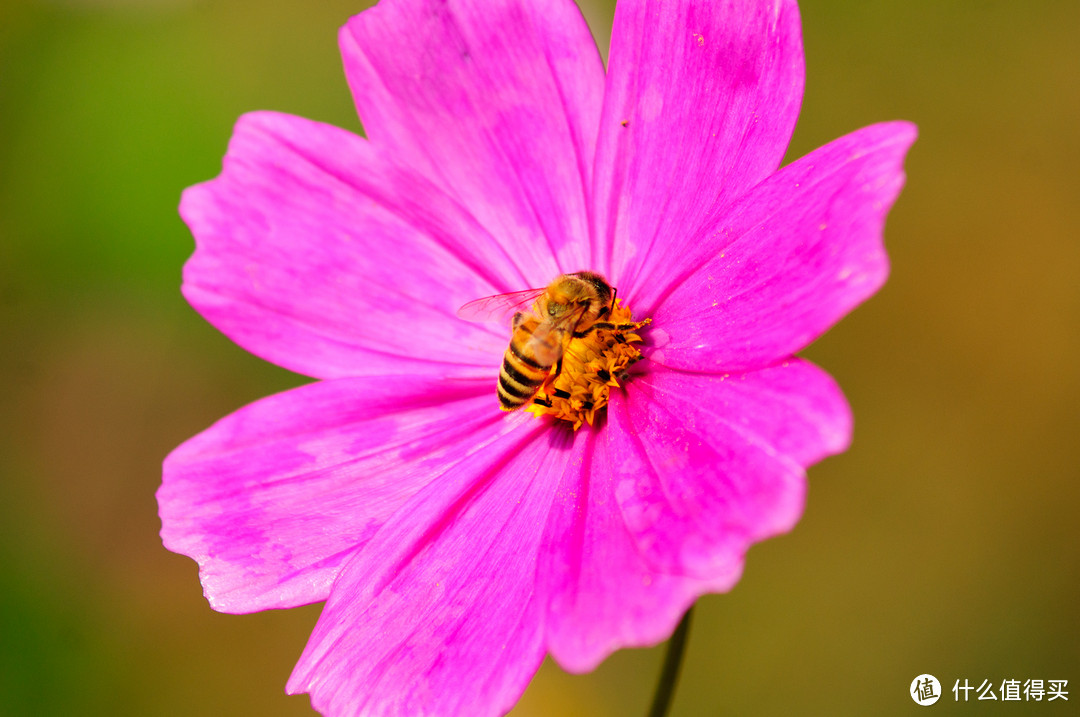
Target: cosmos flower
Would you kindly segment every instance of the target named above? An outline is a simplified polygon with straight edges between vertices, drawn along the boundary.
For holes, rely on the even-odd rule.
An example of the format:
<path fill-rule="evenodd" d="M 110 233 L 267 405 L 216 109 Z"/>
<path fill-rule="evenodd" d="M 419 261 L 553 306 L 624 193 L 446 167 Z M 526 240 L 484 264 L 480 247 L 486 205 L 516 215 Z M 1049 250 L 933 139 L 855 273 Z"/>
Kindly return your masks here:
<path fill-rule="evenodd" d="M 798 10 L 793 0 L 622 0 L 617 7 L 607 70 L 573 0 L 385 0 L 347 23 L 339 35 L 345 72 L 368 138 L 297 117 L 260 111 L 239 119 L 219 177 L 185 191 L 180 209 L 198 244 L 184 271 L 183 294 L 204 317 L 244 349 L 317 381 L 244 407 L 180 446 L 166 459 L 159 499 L 165 547 L 196 559 L 206 596 L 216 611 L 241 613 L 327 601 L 287 687 L 327 714 L 502 714 L 512 707 L 547 653 L 573 673 L 590 670 L 617 648 L 661 642 L 699 595 L 733 587 L 750 544 L 790 529 L 802 513 L 806 467 L 848 447 L 852 419 L 841 392 L 824 371 L 794 355 L 882 285 L 888 270 L 881 237 L 885 216 L 903 184 L 902 160 L 916 132 L 905 122 L 874 125 L 849 134 L 778 170 L 801 104 L 804 71 Z M 595 271 L 617 288 L 619 305 L 640 322 L 640 359 L 612 380 L 607 405 L 578 429 L 556 417 L 501 411 L 495 389 L 511 326 L 461 321 L 455 310 L 476 298 L 546 285 L 561 273 Z"/>

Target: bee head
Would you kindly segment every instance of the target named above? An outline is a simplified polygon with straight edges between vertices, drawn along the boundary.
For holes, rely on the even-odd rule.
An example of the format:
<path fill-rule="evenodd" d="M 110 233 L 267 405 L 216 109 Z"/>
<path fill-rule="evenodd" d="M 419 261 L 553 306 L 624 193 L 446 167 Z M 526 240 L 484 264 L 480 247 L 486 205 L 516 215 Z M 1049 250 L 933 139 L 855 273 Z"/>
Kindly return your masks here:
<path fill-rule="evenodd" d="M 590 272 L 578 272 L 573 274 L 562 275 L 547 288 L 545 305 L 542 309 L 545 318 L 556 322 L 567 321 L 574 317 L 588 317 L 588 321 L 594 321 L 612 300 L 612 289 L 603 278 Z"/>
<path fill-rule="evenodd" d="M 612 288 L 604 278 L 598 274 L 587 271 L 580 271 L 568 276 L 574 277 L 579 283 L 579 290 L 589 298 L 601 305 L 606 305 L 610 303 L 612 298 Z"/>

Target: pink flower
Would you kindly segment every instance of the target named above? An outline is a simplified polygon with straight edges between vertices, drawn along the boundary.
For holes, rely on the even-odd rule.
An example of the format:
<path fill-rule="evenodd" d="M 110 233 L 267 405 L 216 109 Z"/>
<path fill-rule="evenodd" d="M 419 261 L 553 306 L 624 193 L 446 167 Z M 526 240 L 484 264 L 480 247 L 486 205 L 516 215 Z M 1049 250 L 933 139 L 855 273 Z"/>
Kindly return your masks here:
<path fill-rule="evenodd" d="M 339 34 L 345 70 L 369 139 L 297 117 L 260 111 L 238 121 L 220 177 L 185 191 L 180 210 L 198 245 L 184 272 L 184 295 L 203 316 L 241 346 L 274 363 L 321 380 L 244 407 L 180 446 L 166 459 L 159 497 L 164 545 L 197 560 L 206 596 L 216 611 L 241 613 L 327 601 L 324 611 L 287 687 L 327 714 L 499 714 L 511 709 L 547 652 L 571 672 L 590 670 L 617 648 L 661 642 L 700 594 L 731 589 L 751 543 L 791 529 L 803 510 L 805 467 L 848 446 L 852 421 L 842 394 L 827 373 L 793 355 L 879 288 L 888 274 L 882 223 L 903 182 L 902 160 L 916 129 L 899 121 L 852 132 L 778 171 L 801 104 L 804 62 L 795 0 L 623 0 L 616 12 L 607 73 L 573 0 L 385 0 L 349 21 Z M 610 395 L 606 418 L 573 432 L 565 422 L 500 411 L 494 388 L 510 327 L 462 322 L 454 311 L 473 298 L 538 286 L 581 268 L 605 275 L 637 319 L 651 317 L 633 377 Z"/>

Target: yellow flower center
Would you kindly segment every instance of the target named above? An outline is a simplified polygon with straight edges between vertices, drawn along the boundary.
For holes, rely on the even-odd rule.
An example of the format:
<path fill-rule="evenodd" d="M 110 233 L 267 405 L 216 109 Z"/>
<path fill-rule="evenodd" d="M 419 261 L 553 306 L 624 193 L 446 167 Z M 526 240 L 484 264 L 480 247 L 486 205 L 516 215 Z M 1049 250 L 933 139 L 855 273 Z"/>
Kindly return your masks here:
<path fill-rule="evenodd" d="M 560 370 L 553 369 L 526 410 L 537 416 L 551 415 L 558 419 L 571 422 L 576 430 L 585 422 L 594 425 L 608 403 L 611 388 L 619 388 L 628 378 L 627 369 L 642 358 L 641 351 L 634 345 L 643 342 L 637 331 L 650 323 L 651 319 L 634 322 L 630 311 L 617 300 L 609 317 L 572 338 L 564 350 Z"/>

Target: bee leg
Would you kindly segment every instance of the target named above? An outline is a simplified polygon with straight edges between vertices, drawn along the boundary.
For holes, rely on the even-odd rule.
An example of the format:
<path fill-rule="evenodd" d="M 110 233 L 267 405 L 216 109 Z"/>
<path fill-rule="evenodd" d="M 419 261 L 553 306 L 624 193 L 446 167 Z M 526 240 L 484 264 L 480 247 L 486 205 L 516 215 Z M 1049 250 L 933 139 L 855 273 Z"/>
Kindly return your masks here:
<path fill-rule="evenodd" d="M 512 322 L 512 328 L 516 331 L 524 319 L 524 315 L 523 312 L 518 312 L 514 314 Z"/>
<path fill-rule="evenodd" d="M 598 328 L 602 328 L 606 325 L 602 324 L 598 324 L 594 323 L 588 328 L 583 331 L 574 333 L 572 338 L 582 338 L 587 336 L 591 333 Z"/>
<path fill-rule="evenodd" d="M 602 329 L 624 331 L 636 328 L 637 324 L 630 323 L 616 324 L 608 322 L 596 322 L 589 328 L 594 329 L 598 328 Z"/>

